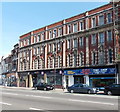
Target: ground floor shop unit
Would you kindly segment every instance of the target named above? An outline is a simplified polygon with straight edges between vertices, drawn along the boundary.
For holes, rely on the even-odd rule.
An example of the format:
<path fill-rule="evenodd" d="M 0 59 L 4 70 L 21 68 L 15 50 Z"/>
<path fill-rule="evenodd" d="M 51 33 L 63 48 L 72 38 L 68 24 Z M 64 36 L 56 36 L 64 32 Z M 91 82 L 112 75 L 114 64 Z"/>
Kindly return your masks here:
<path fill-rule="evenodd" d="M 34 87 L 36 84 L 41 83 L 45 83 L 53 85 L 57 88 L 62 88 L 62 81 L 63 71 L 61 70 L 41 70 L 43 71 L 39 70 L 41 71 L 34 71 L 20 72 L 18 74 L 19 78 L 19 82 L 18 82 L 20 87 Z"/>
<path fill-rule="evenodd" d="M 64 87 L 67 88 L 67 86 L 70 86 L 77 83 L 83 83 L 93 87 L 100 87 L 98 88 L 102 89 L 102 87 L 115 83 L 116 83 L 116 77 L 117 79 L 116 74 L 118 73 L 116 73 L 117 71 L 115 67 L 102 67 L 100 68 L 88 68 L 78 69 L 74 69 L 64 70 Z"/>

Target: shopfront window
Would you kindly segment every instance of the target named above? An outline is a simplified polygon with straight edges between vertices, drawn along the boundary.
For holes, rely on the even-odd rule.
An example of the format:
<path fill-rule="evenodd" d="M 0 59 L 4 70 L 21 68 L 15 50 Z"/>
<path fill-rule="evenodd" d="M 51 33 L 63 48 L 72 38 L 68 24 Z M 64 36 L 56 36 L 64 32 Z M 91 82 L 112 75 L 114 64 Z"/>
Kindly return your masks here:
<path fill-rule="evenodd" d="M 108 78 L 110 77 L 106 78 L 102 77 L 104 78 L 100 77 L 98 78 L 91 78 L 90 81 L 90 85 L 94 87 L 102 87 L 110 85 L 114 83 L 115 83 L 115 79 L 112 77 Z"/>

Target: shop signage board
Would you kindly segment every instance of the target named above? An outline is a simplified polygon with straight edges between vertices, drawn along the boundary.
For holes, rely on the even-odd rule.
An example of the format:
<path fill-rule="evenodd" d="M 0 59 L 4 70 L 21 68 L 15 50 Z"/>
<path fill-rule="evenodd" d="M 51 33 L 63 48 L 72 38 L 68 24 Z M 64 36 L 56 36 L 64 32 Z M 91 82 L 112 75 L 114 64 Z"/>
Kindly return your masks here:
<path fill-rule="evenodd" d="M 95 69 L 89 68 L 91 69 L 84 69 L 70 70 L 64 70 L 64 75 L 89 75 L 102 74 L 115 74 L 116 72 L 116 68 L 101 68 Z"/>

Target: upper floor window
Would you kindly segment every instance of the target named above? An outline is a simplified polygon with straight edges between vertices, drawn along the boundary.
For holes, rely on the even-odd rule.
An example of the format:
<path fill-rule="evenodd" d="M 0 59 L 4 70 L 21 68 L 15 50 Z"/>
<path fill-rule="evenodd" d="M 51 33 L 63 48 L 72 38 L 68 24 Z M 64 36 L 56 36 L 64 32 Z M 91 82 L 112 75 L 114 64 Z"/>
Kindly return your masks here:
<path fill-rule="evenodd" d="M 82 20 L 80 23 L 80 31 L 83 30 L 84 30 L 84 22 Z"/>
<path fill-rule="evenodd" d="M 27 39 L 27 45 L 30 45 L 30 41 L 31 40 Z"/>
<path fill-rule="evenodd" d="M 49 31 L 49 39 L 53 38 L 52 37 L 52 31 Z"/>
<path fill-rule="evenodd" d="M 39 56 L 40 52 L 40 47 L 38 47 L 37 49 L 37 53 Z"/>
<path fill-rule="evenodd" d="M 108 52 L 109 56 L 109 63 L 112 63 L 112 50 L 110 48 Z"/>
<path fill-rule="evenodd" d="M 60 56 L 58 56 L 58 67 L 60 67 Z"/>
<path fill-rule="evenodd" d="M 70 42 L 72 41 L 68 40 L 67 41 L 67 49 L 70 49 Z"/>
<path fill-rule="evenodd" d="M 83 42 L 83 37 L 80 37 L 79 42 L 80 46 L 83 46 L 84 40 Z"/>
<path fill-rule="evenodd" d="M 101 32 L 99 34 L 99 42 L 100 44 L 104 44 L 104 34 L 105 33 Z"/>
<path fill-rule="evenodd" d="M 49 44 L 48 48 L 48 52 L 51 52 L 51 44 Z"/>
<path fill-rule="evenodd" d="M 24 47 L 26 44 L 26 40 L 24 40 Z"/>
<path fill-rule="evenodd" d="M 57 35 L 57 30 L 53 30 L 53 37 L 54 39 Z"/>
<path fill-rule="evenodd" d="M 112 41 L 112 31 L 110 30 L 108 31 L 107 32 L 107 39 L 108 41 Z"/>
<path fill-rule="evenodd" d="M 56 44 L 54 42 L 53 47 L 53 52 L 56 51 Z"/>
<path fill-rule="evenodd" d="M 79 63 L 81 67 L 83 64 L 83 53 L 80 53 Z"/>
<path fill-rule="evenodd" d="M 38 41 L 42 40 L 40 39 L 40 35 L 41 34 L 37 35 Z"/>
<path fill-rule="evenodd" d="M 95 50 L 92 54 L 92 64 L 95 65 L 96 63 L 96 57 Z"/>
<path fill-rule="evenodd" d="M 112 15 L 113 14 L 109 13 L 107 15 L 107 23 L 113 22 L 112 21 Z"/>
<path fill-rule="evenodd" d="M 34 48 L 33 52 L 34 50 L 33 54 L 36 55 L 37 53 L 37 48 Z"/>
<path fill-rule="evenodd" d="M 61 36 L 62 34 L 62 28 L 59 28 L 58 31 L 58 36 Z"/>
<path fill-rule="evenodd" d="M 56 45 L 58 46 L 58 50 L 60 50 L 60 42 Z"/>
<path fill-rule="evenodd" d="M 78 46 L 77 39 L 78 38 L 74 39 L 73 44 L 74 48 L 77 48 Z"/>
<path fill-rule="evenodd" d="M 76 22 L 74 25 L 73 32 L 77 32 L 78 30 L 78 26 Z"/>
<path fill-rule="evenodd" d="M 44 53 L 44 46 L 41 46 L 41 53 Z"/>
<path fill-rule="evenodd" d="M 34 43 L 38 42 L 37 41 L 37 36 L 35 34 L 34 39 Z"/>
<path fill-rule="evenodd" d="M 43 32 L 41 35 L 41 41 L 45 40 L 45 36 Z"/>
<path fill-rule="evenodd" d="M 72 32 L 72 26 L 70 25 L 68 25 L 68 34 Z"/>
<path fill-rule="evenodd" d="M 95 17 L 93 18 L 92 19 L 92 27 L 93 29 L 96 25 L 96 21 Z"/>
<path fill-rule="evenodd" d="M 91 44 L 94 45 L 96 44 L 96 34 L 92 34 L 91 40 Z"/>
<path fill-rule="evenodd" d="M 103 25 L 104 23 L 104 17 L 105 16 L 101 15 L 99 17 L 99 25 Z"/>

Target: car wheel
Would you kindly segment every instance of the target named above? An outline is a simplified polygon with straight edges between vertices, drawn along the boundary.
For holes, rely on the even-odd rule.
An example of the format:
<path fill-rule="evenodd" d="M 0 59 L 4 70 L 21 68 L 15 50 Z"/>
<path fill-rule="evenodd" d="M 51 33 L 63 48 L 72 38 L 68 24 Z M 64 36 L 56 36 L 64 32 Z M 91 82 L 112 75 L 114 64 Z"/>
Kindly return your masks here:
<path fill-rule="evenodd" d="M 44 92 L 45 91 L 48 89 L 44 88 Z"/>
<path fill-rule="evenodd" d="M 74 93 L 74 91 L 72 90 L 70 90 L 70 93 Z"/>
<path fill-rule="evenodd" d="M 91 90 L 88 90 L 88 94 L 91 94 Z"/>
<path fill-rule="evenodd" d="M 109 95 L 112 95 L 112 92 L 111 91 L 107 91 L 108 96 Z"/>

